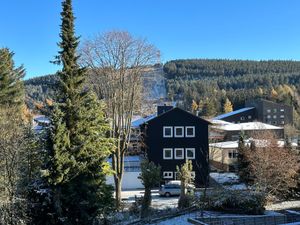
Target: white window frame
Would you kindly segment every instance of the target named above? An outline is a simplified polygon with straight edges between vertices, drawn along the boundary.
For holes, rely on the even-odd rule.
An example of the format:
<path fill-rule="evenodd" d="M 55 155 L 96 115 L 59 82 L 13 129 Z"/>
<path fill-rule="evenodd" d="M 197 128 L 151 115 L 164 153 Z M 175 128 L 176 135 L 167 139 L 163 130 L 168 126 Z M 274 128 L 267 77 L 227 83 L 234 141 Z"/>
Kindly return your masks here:
<path fill-rule="evenodd" d="M 168 179 L 173 179 L 173 172 L 171 171 L 163 171 L 163 178 Z M 166 174 L 167 173 L 169 174 Z"/>
<path fill-rule="evenodd" d="M 252 116 L 250 115 L 248 115 L 248 119 L 252 119 Z"/>
<path fill-rule="evenodd" d="M 195 126 L 186 126 L 185 129 L 185 137 L 195 137 Z M 193 130 L 193 134 L 192 135 L 188 135 L 187 129 L 188 130 L 190 128 L 194 129 Z"/>
<path fill-rule="evenodd" d="M 285 116 L 284 115 L 280 115 L 280 118 L 284 118 Z"/>
<path fill-rule="evenodd" d="M 184 126 L 175 126 L 174 129 L 174 137 L 184 137 Z M 178 128 L 182 130 L 182 134 L 181 135 L 177 135 L 176 133 L 176 129 Z"/>
<path fill-rule="evenodd" d="M 172 138 L 173 136 L 173 127 L 171 126 L 164 126 L 163 129 L 163 137 L 166 138 Z M 166 131 L 165 133 L 166 129 L 170 129 L 171 130 L 171 134 L 170 135 L 166 135 Z"/>
<path fill-rule="evenodd" d="M 282 108 L 282 109 L 279 110 L 282 112 L 286 111 Z"/>
<path fill-rule="evenodd" d="M 186 155 L 186 159 L 195 159 L 195 152 L 196 154 L 195 148 L 187 148 L 185 149 Z M 192 151 L 193 153 L 193 157 L 188 157 L 187 151 L 188 153 L 188 151 Z"/>
<path fill-rule="evenodd" d="M 171 148 L 164 148 L 163 151 L 163 159 L 168 160 L 173 159 L 173 149 Z M 170 157 L 166 157 L 165 154 L 166 151 L 171 151 L 171 156 Z"/>
<path fill-rule="evenodd" d="M 271 113 L 271 109 L 267 109 L 267 113 Z"/>
<path fill-rule="evenodd" d="M 277 119 L 277 115 L 273 115 L 273 119 Z"/>
<path fill-rule="evenodd" d="M 184 159 L 184 148 L 175 148 L 174 151 L 174 158 L 177 159 Z M 178 150 L 182 151 L 182 156 L 181 157 L 177 157 L 176 155 L 176 151 L 180 151 Z"/>

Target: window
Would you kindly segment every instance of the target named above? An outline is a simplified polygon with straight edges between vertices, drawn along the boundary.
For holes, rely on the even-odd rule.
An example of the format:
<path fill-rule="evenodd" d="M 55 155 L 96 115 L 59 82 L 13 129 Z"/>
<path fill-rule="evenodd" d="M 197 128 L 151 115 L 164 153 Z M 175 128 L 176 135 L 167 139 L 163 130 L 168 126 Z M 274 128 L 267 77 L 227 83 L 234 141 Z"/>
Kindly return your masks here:
<path fill-rule="evenodd" d="M 267 115 L 267 118 L 270 119 L 271 117 L 271 115 Z"/>
<path fill-rule="evenodd" d="M 252 119 L 252 116 L 250 115 L 248 115 L 248 119 Z"/>
<path fill-rule="evenodd" d="M 280 115 L 280 118 L 284 118 L 284 115 Z"/>
<path fill-rule="evenodd" d="M 238 153 L 235 151 L 232 151 L 228 152 L 228 157 L 231 158 L 237 158 L 238 157 Z"/>
<path fill-rule="evenodd" d="M 169 178 L 170 179 L 171 178 L 172 180 L 173 176 L 173 172 L 171 171 L 164 171 L 163 174 L 163 178 Z"/>
<path fill-rule="evenodd" d="M 180 180 L 179 177 L 179 173 L 178 172 L 174 172 L 174 176 L 175 180 Z"/>
<path fill-rule="evenodd" d="M 170 138 L 168 137 L 173 137 L 173 130 L 171 126 L 164 126 L 163 129 L 163 137 Z"/>
<path fill-rule="evenodd" d="M 186 159 L 195 159 L 195 148 L 186 148 Z"/>
<path fill-rule="evenodd" d="M 163 159 L 173 159 L 173 152 L 172 148 L 164 148 L 163 151 Z"/>
<path fill-rule="evenodd" d="M 175 129 L 175 137 L 184 137 L 184 127 L 181 127 L 175 126 L 174 131 Z"/>
<path fill-rule="evenodd" d="M 184 159 L 184 149 L 182 148 L 175 148 L 175 159 Z"/>
<path fill-rule="evenodd" d="M 273 124 L 276 125 L 277 125 L 277 121 L 273 121 Z"/>
<path fill-rule="evenodd" d="M 239 119 L 242 121 L 246 120 L 245 119 L 245 117 L 243 116 Z"/>
<path fill-rule="evenodd" d="M 280 109 L 281 113 L 282 112 L 286 111 L 284 109 Z"/>
<path fill-rule="evenodd" d="M 232 153 L 233 152 L 229 152 L 228 155 L 229 158 L 233 158 Z"/>
<path fill-rule="evenodd" d="M 273 112 L 276 113 L 277 111 L 277 109 L 273 109 Z"/>
<path fill-rule="evenodd" d="M 281 124 L 285 124 L 285 122 L 283 121 L 281 121 Z"/>
<path fill-rule="evenodd" d="M 276 119 L 278 117 L 275 115 L 273 115 L 273 118 Z"/>
<path fill-rule="evenodd" d="M 195 127 L 193 126 L 187 126 L 186 128 L 185 126 L 186 133 L 186 137 L 195 137 Z"/>
<path fill-rule="evenodd" d="M 269 109 L 267 109 L 267 113 L 270 113 L 272 111 Z"/>

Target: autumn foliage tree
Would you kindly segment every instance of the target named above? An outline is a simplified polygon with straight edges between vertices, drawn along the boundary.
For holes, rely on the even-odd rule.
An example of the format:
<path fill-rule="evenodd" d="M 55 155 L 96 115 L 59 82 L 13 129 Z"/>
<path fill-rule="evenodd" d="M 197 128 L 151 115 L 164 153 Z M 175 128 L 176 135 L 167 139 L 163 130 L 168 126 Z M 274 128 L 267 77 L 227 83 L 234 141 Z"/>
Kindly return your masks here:
<path fill-rule="evenodd" d="M 224 113 L 232 112 L 233 110 L 233 106 L 231 102 L 227 97 L 223 106 L 223 109 Z"/>

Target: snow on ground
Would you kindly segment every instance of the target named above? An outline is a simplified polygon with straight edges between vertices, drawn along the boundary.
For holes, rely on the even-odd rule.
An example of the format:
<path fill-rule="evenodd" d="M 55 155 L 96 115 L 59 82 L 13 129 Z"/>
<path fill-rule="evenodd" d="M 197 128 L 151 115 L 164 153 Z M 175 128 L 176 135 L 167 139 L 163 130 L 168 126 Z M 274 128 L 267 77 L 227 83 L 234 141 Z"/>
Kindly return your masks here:
<path fill-rule="evenodd" d="M 190 223 L 186 220 L 189 218 L 193 218 L 198 217 L 196 216 L 200 214 L 197 212 L 193 212 L 195 213 L 191 213 L 176 217 L 162 221 L 156 223 L 152 223 L 152 225 L 190 225 Z"/>
<path fill-rule="evenodd" d="M 158 190 L 157 189 L 153 189 L 152 192 L 151 197 L 152 195 L 152 204 L 151 202 L 152 207 L 157 209 L 176 208 L 178 205 L 178 200 L 179 196 L 166 197 L 162 197 L 158 194 Z M 142 189 L 138 190 L 130 190 L 122 191 L 122 199 L 127 203 L 133 203 L 135 199 L 135 196 L 140 197 L 142 197 L 144 193 L 144 190 Z"/>
<path fill-rule="evenodd" d="M 226 189 L 231 190 L 247 190 L 247 186 L 243 183 L 239 183 L 241 184 L 226 185 L 222 186 Z"/>
<path fill-rule="evenodd" d="M 268 210 L 280 210 L 296 208 L 300 208 L 300 202 L 299 200 L 297 201 L 285 201 L 280 203 L 270 204 L 272 205 L 267 205 L 266 208 Z"/>

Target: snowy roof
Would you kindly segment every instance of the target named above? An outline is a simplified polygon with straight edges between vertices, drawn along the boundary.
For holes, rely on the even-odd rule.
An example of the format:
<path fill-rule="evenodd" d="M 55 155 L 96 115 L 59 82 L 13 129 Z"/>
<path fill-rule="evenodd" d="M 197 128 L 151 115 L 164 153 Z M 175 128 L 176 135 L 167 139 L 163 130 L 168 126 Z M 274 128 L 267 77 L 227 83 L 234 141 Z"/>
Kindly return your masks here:
<path fill-rule="evenodd" d="M 238 141 L 228 141 L 224 142 L 220 142 L 214 143 L 209 144 L 209 147 L 215 148 L 228 149 L 237 149 L 238 147 Z M 245 145 L 251 146 L 250 145 L 251 141 L 254 141 L 256 146 L 259 147 L 265 147 L 271 142 L 267 140 L 252 139 L 248 139 L 246 140 L 245 141 Z M 277 143 L 278 147 L 285 147 L 285 141 L 283 140 L 277 140 Z M 292 142 L 291 145 L 292 147 L 296 147 L 298 146 L 297 143 Z"/>
<path fill-rule="evenodd" d="M 137 128 L 144 123 L 156 117 L 157 114 L 155 113 L 156 114 L 152 114 L 148 116 L 139 118 L 136 119 L 131 122 L 131 126 L 134 128 Z"/>
<path fill-rule="evenodd" d="M 256 108 L 254 107 L 248 107 L 244 108 L 237 110 L 227 113 L 220 115 L 212 119 L 215 120 L 221 120 L 230 116 L 243 112 Z"/>
<path fill-rule="evenodd" d="M 214 126 L 213 128 L 216 128 L 222 130 L 228 131 L 251 130 L 280 130 L 284 128 L 276 126 L 268 124 L 267 124 L 260 122 L 247 122 L 249 123 L 245 123 L 235 124 L 231 123 Z"/>
<path fill-rule="evenodd" d="M 46 117 L 43 115 L 39 115 L 34 117 L 34 121 L 39 122 L 37 123 L 41 123 L 50 124 L 50 120 Z"/>
<path fill-rule="evenodd" d="M 209 147 L 223 148 L 223 149 L 227 148 L 230 149 L 234 148 L 238 148 L 238 141 L 226 141 L 228 142 L 223 142 L 213 143 L 209 144 Z"/>

